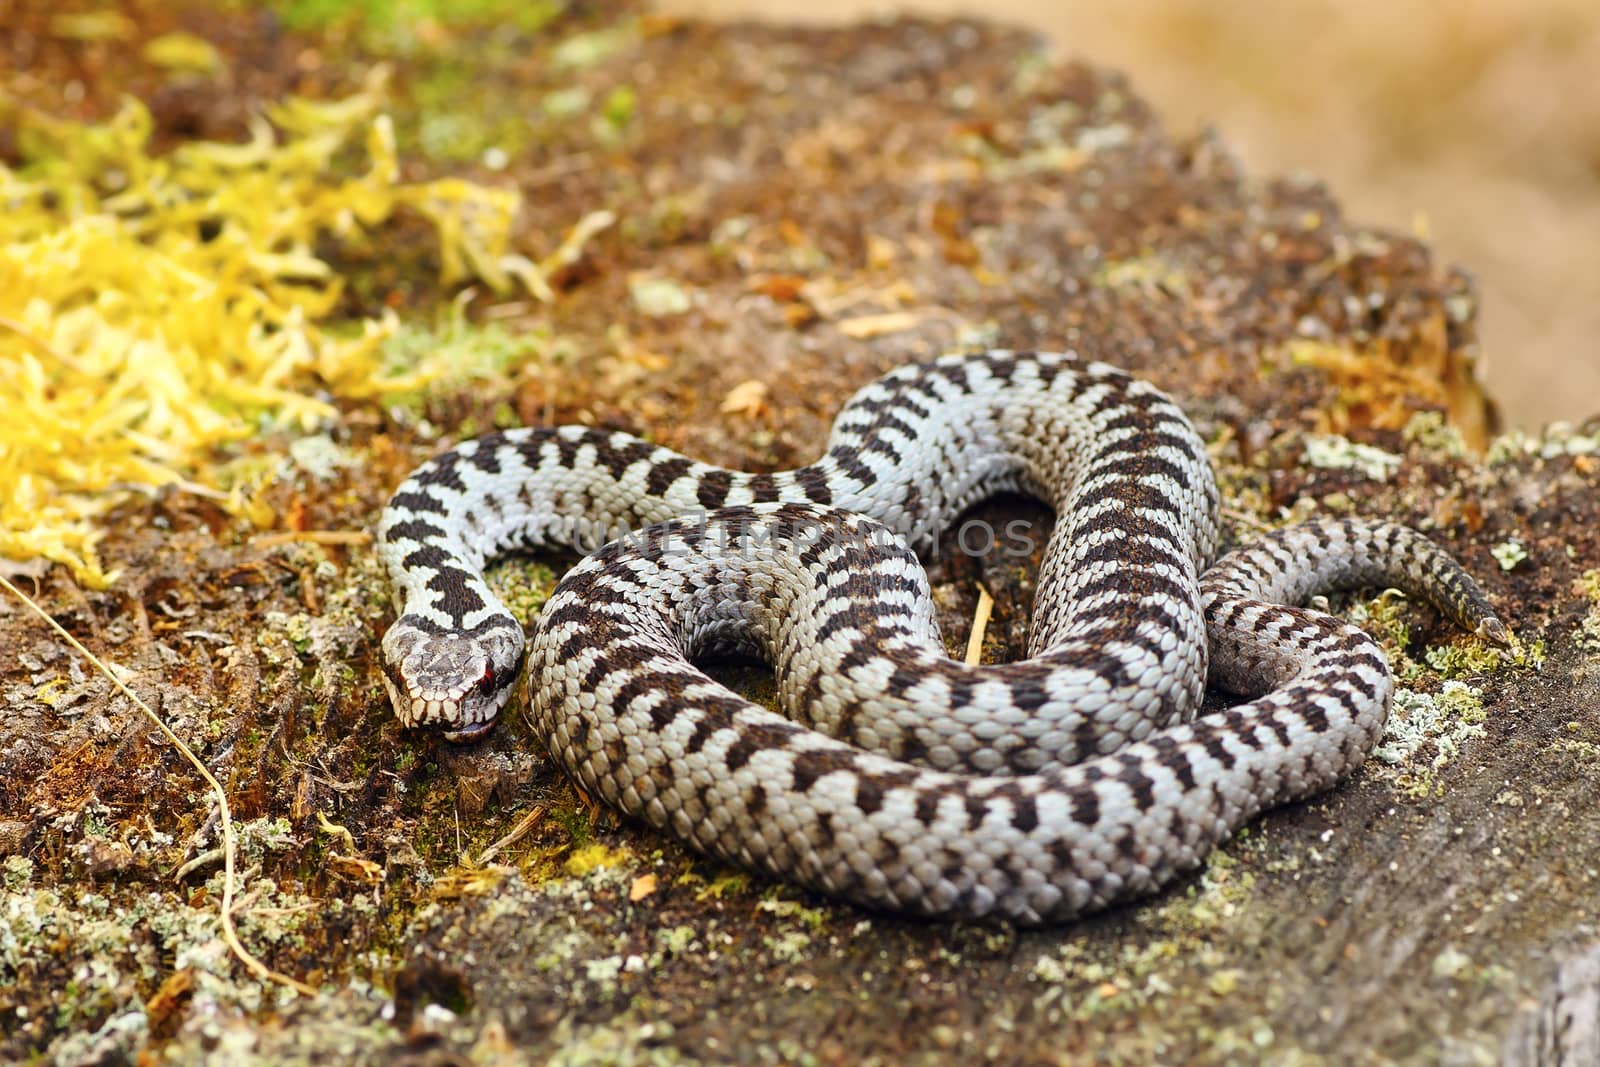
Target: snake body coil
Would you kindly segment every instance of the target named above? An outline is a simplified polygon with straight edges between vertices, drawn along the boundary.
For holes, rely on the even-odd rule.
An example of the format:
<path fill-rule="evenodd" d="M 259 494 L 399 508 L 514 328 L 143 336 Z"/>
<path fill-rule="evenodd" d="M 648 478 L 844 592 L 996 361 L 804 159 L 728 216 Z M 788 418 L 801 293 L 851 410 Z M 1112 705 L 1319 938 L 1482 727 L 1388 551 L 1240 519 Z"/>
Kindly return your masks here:
<path fill-rule="evenodd" d="M 900 368 L 861 390 L 840 412 L 823 459 L 797 471 L 755 475 L 703 465 L 626 435 L 579 428 L 513 431 L 472 441 L 423 465 L 399 488 L 380 522 L 379 541 L 402 607 L 383 644 L 386 683 L 401 721 L 468 738 L 488 728 L 515 684 L 523 629 L 482 582 L 483 561 L 507 547 L 599 547 L 561 581 L 534 629 L 529 660 L 531 717 L 558 762 L 589 791 L 710 854 L 862 904 L 936 916 L 999 916 L 1026 923 L 1063 919 L 1160 886 L 1265 807 L 1322 790 L 1360 764 L 1381 733 L 1394 686 L 1384 658 L 1367 635 L 1327 615 L 1282 605 L 1334 587 L 1394 583 L 1427 597 L 1462 625 L 1500 641 L 1505 633 L 1470 577 L 1422 536 L 1389 523 L 1323 522 L 1281 531 L 1209 568 L 1218 537 L 1216 484 L 1202 444 L 1179 409 L 1157 390 L 1115 368 L 1062 356 L 992 352 Z M 1022 490 L 1053 505 L 1059 517 L 1041 566 L 1027 661 L 971 668 L 944 655 L 923 570 L 906 546 L 926 544 L 970 504 L 1001 490 Z M 775 665 L 784 717 L 753 705 L 702 674 L 690 658 L 711 651 L 755 652 Z M 1194 721 L 1207 679 L 1256 700 Z"/>

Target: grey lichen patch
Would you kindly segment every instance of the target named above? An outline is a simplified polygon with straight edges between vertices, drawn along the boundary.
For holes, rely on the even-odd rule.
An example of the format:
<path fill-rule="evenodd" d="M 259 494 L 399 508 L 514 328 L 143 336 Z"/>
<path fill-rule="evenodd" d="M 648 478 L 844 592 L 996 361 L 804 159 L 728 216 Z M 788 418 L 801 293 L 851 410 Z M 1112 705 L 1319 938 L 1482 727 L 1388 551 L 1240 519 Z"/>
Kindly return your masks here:
<path fill-rule="evenodd" d="M 696 1061 L 688 1059 L 674 1046 L 668 1043 L 675 1029 L 667 1022 L 641 1013 L 629 1012 L 618 1016 L 606 1024 L 586 1025 L 563 1019 L 552 1036 L 556 1049 L 550 1057 L 542 1061 L 552 1067 L 611 1067 L 616 1064 L 634 1067 L 666 1067 Z"/>
<path fill-rule="evenodd" d="M 659 317 L 685 314 L 693 305 L 693 300 L 689 291 L 673 279 L 640 275 L 630 279 L 629 284 L 630 297 L 635 307 L 643 314 L 650 317 Z"/>
<path fill-rule="evenodd" d="M 1491 466 L 1503 465 L 1522 457 L 1536 457 L 1547 460 L 1567 456 L 1587 456 L 1600 454 L 1600 429 L 1582 430 L 1566 422 L 1557 421 L 1547 425 L 1541 433 L 1532 435 L 1516 429 L 1494 439 L 1490 444 L 1486 457 L 1486 463 Z"/>
<path fill-rule="evenodd" d="M 295 468 L 317 481 L 328 482 L 337 477 L 340 471 L 357 465 L 358 459 L 351 451 L 335 442 L 329 434 L 323 433 L 295 439 L 289 446 L 289 460 Z"/>
<path fill-rule="evenodd" d="M 698 967 L 744 949 L 721 931 L 715 917 L 659 928 L 642 940 L 624 892 L 632 867 L 607 863 L 588 868 L 583 874 L 533 885 L 511 870 L 490 895 L 422 909 L 405 936 L 419 957 L 439 960 L 460 971 L 473 1000 L 473 1020 L 504 1019 L 515 1025 L 531 1000 L 554 1026 L 543 1025 L 532 1062 L 604 1063 L 663 1062 L 657 1055 L 676 1056 L 668 1042 L 674 1027 L 635 999 L 646 996 L 678 966 Z M 451 1044 L 460 1050 L 471 1039 L 457 1028 L 446 1027 Z M 605 1022 L 591 1025 L 597 1004 L 612 1006 Z"/>
<path fill-rule="evenodd" d="M 1174 938 L 1142 939 L 1129 942 L 1108 953 L 1075 941 L 1039 955 L 1022 973 L 1038 991 L 1027 1005 L 1028 1013 L 1056 1027 L 1070 1027 L 1085 1033 L 1119 1032 L 1115 1062 L 1163 1062 L 1165 1041 L 1146 1022 L 1156 1016 L 1177 1027 L 1207 1025 L 1206 1020 L 1229 1014 L 1224 1005 L 1243 997 L 1248 1001 L 1260 995 L 1250 975 L 1226 950 L 1199 934 L 1184 934 Z M 1261 1035 L 1218 1032 L 1216 1041 L 1255 1048 Z M 1262 1047 L 1272 1045 L 1269 1032 Z"/>
<path fill-rule="evenodd" d="M 1591 724 L 1574 721 L 1566 724 L 1565 730 L 1566 736 L 1559 738 L 1554 744 L 1555 749 L 1568 754 L 1584 764 L 1600 764 L 1600 731 Z"/>
<path fill-rule="evenodd" d="M 22 861 L 7 864 L 8 893 L 0 921 L 0 985 L 11 985 L 26 976 L 60 975 L 49 1028 L 63 1033 L 46 1051 L 47 1057 L 63 1063 L 96 1049 L 124 1056 L 135 1056 L 149 1039 L 151 994 L 175 975 L 181 975 L 191 1005 L 188 1026 L 201 1028 L 242 1025 L 263 1010 L 280 1009 L 294 1001 L 296 993 L 248 976 L 223 941 L 216 903 L 221 897 L 223 872 L 218 868 L 188 900 L 164 890 L 135 891 L 45 888 L 30 885 L 31 867 Z M 257 873 L 266 855 L 293 847 L 285 819 L 257 819 L 237 824 L 242 874 L 234 912 L 241 938 L 259 955 L 284 949 L 294 955 L 306 949 L 305 932 L 327 923 L 371 918 L 375 907 L 367 898 L 319 900 L 288 889 Z M 64 974 L 59 969 L 61 960 L 72 961 Z"/>
<path fill-rule="evenodd" d="M 1415 756 L 1426 749 L 1433 754 L 1425 766 L 1427 772 L 1436 771 L 1454 759 L 1467 740 L 1484 736 L 1486 716 L 1482 701 L 1483 691 L 1458 680 L 1446 680 L 1437 694 L 1418 693 L 1404 687 L 1396 690 L 1393 710 L 1386 725 L 1384 737 L 1373 753 L 1376 759 L 1391 766 L 1412 762 Z M 1424 773 L 1424 779 L 1431 784 L 1431 775 Z"/>
<path fill-rule="evenodd" d="M 1520 540 L 1513 538 L 1495 545 L 1491 547 L 1490 552 L 1503 571 L 1511 571 L 1528 558 L 1527 550 Z"/>
<path fill-rule="evenodd" d="M 1339 469 L 1355 471 L 1374 481 L 1386 481 L 1397 472 L 1402 462 L 1402 457 L 1375 447 L 1353 442 L 1342 436 L 1329 434 L 1307 434 L 1304 439 L 1303 461 L 1310 466 L 1321 469 Z"/>
<path fill-rule="evenodd" d="M 329 559 L 321 545 L 305 544 L 286 549 L 282 558 L 302 582 L 302 599 L 314 604 L 315 610 L 290 611 L 268 610 L 262 613 L 263 626 L 254 633 L 254 645 L 267 666 L 281 670 L 311 669 L 303 677 L 304 684 L 318 694 L 324 707 L 351 702 L 361 677 L 353 665 L 361 659 L 370 642 L 369 621 L 386 604 L 381 566 L 371 552 L 356 552 L 342 568 Z"/>
<path fill-rule="evenodd" d="M 1109 942 L 1046 940 L 1030 962 L 1024 956 L 1018 968 L 1038 990 L 1028 1008 L 1055 1026 L 1069 1025 L 1088 1033 L 1114 1031 L 1124 1036 L 1117 1043 L 1118 1062 L 1162 1062 L 1166 1054 L 1147 1022 L 1154 1017 L 1166 1020 L 1160 1028 L 1207 1025 L 1235 1001 L 1254 1002 L 1273 991 L 1246 965 L 1225 936 L 1226 931 L 1255 928 L 1252 909 L 1259 907 L 1254 872 L 1276 851 L 1248 833 L 1227 848 L 1210 854 L 1198 879 L 1185 890 L 1166 894 L 1138 910 L 1139 936 Z M 1246 1031 L 1219 1033 L 1218 1040 L 1231 1045 L 1254 1047 L 1261 1035 Z"/>
<path fill-rule="evenodd" d="M 1191 297 L 1193 285 L 1187 272 L 1182 265 L 1166 257 L 1154 254 L 1146 254 L 1136 258 L 1109 262 L 1091 277 L 1092 284 L 1115 290 L 1136 290 L 1150 296 L 1169 296 L 1186 300 Z"/>

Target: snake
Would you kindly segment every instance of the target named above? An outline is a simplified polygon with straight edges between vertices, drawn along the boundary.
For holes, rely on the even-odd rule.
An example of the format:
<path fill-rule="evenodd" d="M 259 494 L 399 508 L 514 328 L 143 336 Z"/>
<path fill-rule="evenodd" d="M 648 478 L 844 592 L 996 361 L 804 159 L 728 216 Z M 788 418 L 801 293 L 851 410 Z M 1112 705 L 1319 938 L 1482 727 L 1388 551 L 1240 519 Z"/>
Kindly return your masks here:
<path fill-rule="evenodd" d="M 1385 521 L 1331 517 L 1274 530 L 1218 559 L 1221 497 L 1204 443 L 1180 407 L 1157 387 L 1112 365 L 1063 354 L 992 350 L 903 365 L 862 388 L 838 412 L 820 460 L 789 471 L 748 473 L 703 463 L 626 433 L 581 426 L 520 428 L 468 440 L 422 464 L 398 487 L 380 517 L 376 541 L 396 596 L 397 616 L 380 643 L 383 681 L 400 722 L 465 743 L 488 732 L 516 689 L 525 649 L 527 718 L 557 764 L 584 792 L 712 857 L 870 909 L 943 919 L 1057 923 L 1161 889 L 1263 810 L 1326 790 L 1358 768 L 1383 734 L 1395 680 L 1380 646 L 1362 629 L 1304 603 L 1333 590 L 1392 585 L 1427 600 L 1457 626 L 1499 645 L 1510 639 L 1479 585 L 1452 557 L 1415 529 Z M 1038 497 L 1058 516 L 1043 549 L 1024 660 L 973 666 L 947 655 L 920 559 L 972 504 L 1006 491 Z M 584 556 L 557 584 L 528 632 L 483 577 L 486 563 L 510 550 L 574 550 Z M 766 659 L 777 678 L 776 710 L 750 701 L 708 676 L 696 661 L 729 653 Z M 1243 699 L 1200 715 L 1207 684 Z"/>

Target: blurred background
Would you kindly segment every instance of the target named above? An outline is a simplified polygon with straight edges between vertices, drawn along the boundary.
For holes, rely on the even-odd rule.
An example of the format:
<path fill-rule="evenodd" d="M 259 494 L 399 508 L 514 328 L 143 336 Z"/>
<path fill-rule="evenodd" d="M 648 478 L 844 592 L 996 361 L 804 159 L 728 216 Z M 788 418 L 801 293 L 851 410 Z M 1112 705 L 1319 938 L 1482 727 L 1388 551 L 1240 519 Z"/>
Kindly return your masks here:
<path fill-rule="evenodd" d="M 1326 180 L 1352 219 L 1425 236 L 1443 260 L 1465 266 L 1481 283 L 1482 370 L 1510 425 L 1531 428 L 1552 419 L 1581 420 L 1600 413 L 1600 0 L 1294 0 L 1145 0 L 1136 4 L 1092 0 L 906 0 L 894 5 L 853 0 L 812 0 L 776 9 L 784 20 L 847 21 L 899 9 L 932 14 L 970 14 L 1031 26 L 1047 34 L 1058 52 L 1125 71 L 1174 133 L 1212 123 L 1257 176 L 1305 171 Z M 714 17 L 774 17 L 770 0 L 664 0 L 665 11 Z"/>

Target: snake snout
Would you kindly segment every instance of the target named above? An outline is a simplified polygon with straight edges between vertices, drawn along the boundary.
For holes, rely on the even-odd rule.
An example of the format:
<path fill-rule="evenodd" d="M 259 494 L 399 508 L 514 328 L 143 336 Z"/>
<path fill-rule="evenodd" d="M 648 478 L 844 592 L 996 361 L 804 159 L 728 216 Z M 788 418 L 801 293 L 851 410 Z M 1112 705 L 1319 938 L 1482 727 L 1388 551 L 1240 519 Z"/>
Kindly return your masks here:
<path fill-rule="evenodd" d="M 438 728 L 450 741 L 469 741 L 489 731 L 514 689 L 523 648 L 523 635 L 519 626 L 490 628 L 469 638 L 432 632 L 427 620 L 403 615 L 387 632 L 383 641 L 384 675 L 396 713 L 403 725 Z"/>

